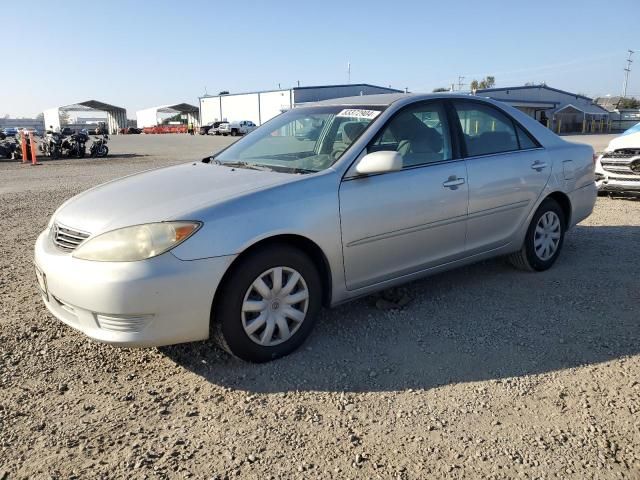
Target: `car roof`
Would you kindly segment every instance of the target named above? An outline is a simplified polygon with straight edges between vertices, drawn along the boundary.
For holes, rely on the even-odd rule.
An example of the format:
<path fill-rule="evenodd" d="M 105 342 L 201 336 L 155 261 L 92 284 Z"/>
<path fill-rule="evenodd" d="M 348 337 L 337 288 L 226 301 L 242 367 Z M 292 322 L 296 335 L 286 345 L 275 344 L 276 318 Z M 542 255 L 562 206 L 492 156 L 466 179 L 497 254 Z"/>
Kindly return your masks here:
<path fill-rule="evenodd" d="M 364 95 L 338 98 L 314 102 L 306 103 L 300 106 L 326 106 L 335 105 L 335 106 L 350 105 L 387 106 L 399 100 L 406 99 L 411 99 L 416 101 L 421 100 L 444 98 L 468 98 L 471 94 L 449 93 L 434 93 L 430 94 L 408 93 L 394 93 L 390 94 L 386 94 Z M 477 99 L 482 97 L 473 97 Z"/>

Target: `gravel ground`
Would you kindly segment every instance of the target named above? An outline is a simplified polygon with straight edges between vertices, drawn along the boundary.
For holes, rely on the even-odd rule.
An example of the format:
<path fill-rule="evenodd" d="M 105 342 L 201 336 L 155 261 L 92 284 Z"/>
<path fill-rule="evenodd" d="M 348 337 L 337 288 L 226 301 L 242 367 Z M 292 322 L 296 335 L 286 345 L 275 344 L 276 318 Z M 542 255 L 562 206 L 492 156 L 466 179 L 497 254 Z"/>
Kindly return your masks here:
<path fill-rule="evenodd" d="M 103 160 L 62 160 L 35 167 L 0 162 L 0 478 L 443 478 L 640 478 L 640 200 L 599 197 L 594 214 L 568 235 L 563 253 L 552 270 L 541 274 L 520 273 L 497 259 L 411 283 L 401 290 L 412 301 L 402 310 L 380 310 L 372 297 L 323 312 L 314 332 L 300 352 L 269 364 L 253 365 L 234 360 L 207 341 L 159 349 L 122 349 L 94 343 L 48 315 L 38 295 L 32 264 L 32 245 L 55 208 L 68 197 L 98 183 L 139 170 L 200 158 L 231 140 L 211 137 L 114 137 L 110 145 L 114 156 Z"/>

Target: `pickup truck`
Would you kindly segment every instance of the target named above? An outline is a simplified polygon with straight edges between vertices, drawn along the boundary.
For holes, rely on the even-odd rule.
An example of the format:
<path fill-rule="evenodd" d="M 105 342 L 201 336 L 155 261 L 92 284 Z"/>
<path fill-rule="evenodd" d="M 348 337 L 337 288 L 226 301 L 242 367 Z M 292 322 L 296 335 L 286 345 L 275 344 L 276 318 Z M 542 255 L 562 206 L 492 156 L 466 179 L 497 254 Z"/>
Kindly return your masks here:
<path fill-rule="evenodd" d="M 249 133 L 258 127 L 251 121 L 247 120 L 238 121 L 226 122 L 220 124 L 217 131 L 224 136 L 229 135 L 233 136 L 242 135 Z"/>

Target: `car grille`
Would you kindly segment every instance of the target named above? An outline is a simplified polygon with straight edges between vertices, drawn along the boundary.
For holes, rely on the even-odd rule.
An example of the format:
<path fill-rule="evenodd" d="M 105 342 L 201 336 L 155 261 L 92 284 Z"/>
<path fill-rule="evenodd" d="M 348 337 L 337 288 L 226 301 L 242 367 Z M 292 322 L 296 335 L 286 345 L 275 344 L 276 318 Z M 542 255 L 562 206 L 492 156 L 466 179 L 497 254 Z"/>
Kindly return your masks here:
<path fill-rule="evenodd" d="M 72 229 L 61 225 L 57 223 L 54 223 L 52 232 L 53 234 L 52 238 L 55 245 L 62 250 L 69 252 L 75 250 L 77 246 L 89 237 L 88 233 Z"/>
<path fill-rule="evenodd" d="M 603 169 L 609 172 L 621 175 L 636 176 L 640 175 L 640 149 L 622 149 L 605 153 L 601 159 L 601 164 Z"/>

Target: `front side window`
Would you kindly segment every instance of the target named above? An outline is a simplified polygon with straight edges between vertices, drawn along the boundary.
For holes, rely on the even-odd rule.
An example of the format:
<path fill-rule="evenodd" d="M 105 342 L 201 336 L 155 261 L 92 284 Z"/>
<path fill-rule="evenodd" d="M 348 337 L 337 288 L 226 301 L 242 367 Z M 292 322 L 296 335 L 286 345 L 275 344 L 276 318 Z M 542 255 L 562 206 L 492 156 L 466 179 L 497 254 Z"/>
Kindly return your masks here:
<path fill-rule="evenodd" d="M 442 102 L 431 102 L 424 104 L 420 104 L 406 108 L 397 113 L 379 133 L 368 148 L 369 152 L 384 150 L 391 151 L 396 151 L 403 157 L 403 168 L 412 167 L 452 159 L 452 150 L 446 113 Z"/>
<path fill-rule="evenodd" d="M 494 108 L 474 102 L 456 102 L 455 107 L 461 126 L 468 156 L 476 156 L 519 150 L 518 138 L 513 123 L 510 118 Z"/>
<path fill-rule="evenodd" d="M 214 157 L 214 161 L 224 164 L 268 169 L 277 171 L 297 173 L 314 173 L 328 168 L 336 162 L 382 111 L 383 107 L 357 107 L 328 106 L 324 107 L 303 107 L 290 110 L 276 117 L 258 128 L 227 149 Z"/>

